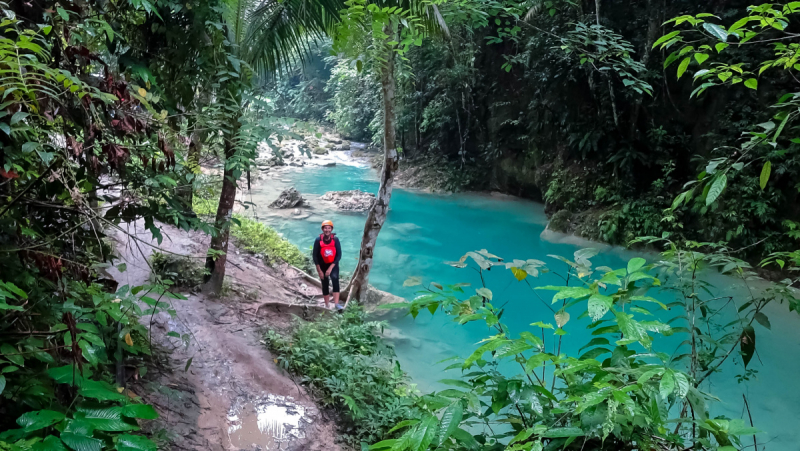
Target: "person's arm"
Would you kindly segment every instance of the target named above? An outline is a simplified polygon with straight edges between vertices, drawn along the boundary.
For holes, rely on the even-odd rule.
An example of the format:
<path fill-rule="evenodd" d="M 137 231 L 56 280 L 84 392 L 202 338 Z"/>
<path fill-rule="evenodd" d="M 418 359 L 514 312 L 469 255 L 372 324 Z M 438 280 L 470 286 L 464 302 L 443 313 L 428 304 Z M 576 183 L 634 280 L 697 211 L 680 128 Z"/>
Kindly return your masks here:
<path fill-rule="evenodd" d="M 341 260 L 342 254 L 341 246 L 338 237 L 336 237 L 335 240 L 335 247 L 336 253 L 334 261 L 334 264 L 338 265 L 340 260 Z"/>
<path fill-rule="evenodd" d="M 312 258 L 319 276 L 322 280 L 323 274 L 320 266 L 321 264 L 320 248 L 319 239 L 315 239 L 312 252 Z"/>

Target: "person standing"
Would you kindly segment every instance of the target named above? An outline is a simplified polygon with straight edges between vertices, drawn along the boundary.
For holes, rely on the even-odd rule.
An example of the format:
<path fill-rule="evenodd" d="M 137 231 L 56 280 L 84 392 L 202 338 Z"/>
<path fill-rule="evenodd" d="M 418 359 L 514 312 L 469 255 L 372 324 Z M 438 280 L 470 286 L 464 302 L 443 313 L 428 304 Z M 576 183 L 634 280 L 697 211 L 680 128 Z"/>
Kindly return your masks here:
<path fill-rule="evenodd" d="M 313 246 L 312 257 L 322 284 L 323 296 L 326 308 L 329 308 L 330 294 L 330 288 L 332 288 L 334 306 L 341 311 L 342 307 L 339 304 L 340 293 L 339 276 L 339 262 L 342 254 L 339 240 L 333 233 L 333 222 L 329 220 L 322 221 L 322 234 L 316 239 Z M 333 286 L 329 287 L 329 282 Z"/>

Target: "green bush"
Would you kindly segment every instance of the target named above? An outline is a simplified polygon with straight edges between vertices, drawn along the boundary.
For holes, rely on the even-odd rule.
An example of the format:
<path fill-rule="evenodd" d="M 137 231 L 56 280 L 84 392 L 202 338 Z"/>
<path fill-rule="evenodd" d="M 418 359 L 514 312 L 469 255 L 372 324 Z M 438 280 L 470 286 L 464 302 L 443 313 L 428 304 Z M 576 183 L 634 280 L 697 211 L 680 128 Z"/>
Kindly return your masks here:
<path fill-rule="evenodd" d="M 276 354 L 280 366 L 293 373 L 301 376 L 302 383 L 308 386 L 324 405 L 331 407 L 343 413 L 339 417 L 344 439 L 349 445 L 356 446 L 362 442 L 372 443 L 383 438 L 389 429 L 402 419 L 415 417 L 407 378 L 394 358 L 393 349 L 382 343 L 374 332 L 385 327 L 385 323 L 368 321 L 364 309 L 352 302 L 343 314 L 310 323 L 298 320 L 290 334 L 286 337 L 272 330 L 267 333 L 268 346 Z"/>
<path fill-rule="evenodd" d="M 231 231 L 239 247 L 246 251 L 258 254 L 263 254 L 268 263 L 275 263 L 279 259 L 300 268 L 304 268 L 308 266 L 309 259 L 299 248 L 281 236 L 278 232 L 262 223 L 244 217 L 240 215 L 233 215 L 240 224 L 234 224 Z"/>

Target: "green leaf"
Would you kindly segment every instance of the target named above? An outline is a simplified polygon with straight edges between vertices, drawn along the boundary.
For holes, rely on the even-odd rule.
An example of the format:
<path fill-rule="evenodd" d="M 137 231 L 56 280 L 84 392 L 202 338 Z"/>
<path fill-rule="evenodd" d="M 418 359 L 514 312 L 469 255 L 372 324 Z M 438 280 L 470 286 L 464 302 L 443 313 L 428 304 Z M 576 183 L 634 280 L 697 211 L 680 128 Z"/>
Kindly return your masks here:
<path fill-rule="evenodd" d="M 410 445 L 410 450 L 415 451 L 425 451 L 431 443 L 437 431 L 439 423 L 437 416 L 430 415 L 423 419 L 421 423 L 416 426 L 411 436 Z"/>
<path fill-rule="evenodd" d="M 637 257 L 632 259 L 628 262 L 627 269 L 627 274 L 631 274 L 639 270 L 646 264 L 646 260 L 643 258 Z"/>
<path fill-rule="evenodd" d="M 764 327 L 768 329 L 771 329 L 771 325 L 769 320 L 767 316 L 763 313 L 762 312 L 758 312 L 754 315 L 754 319 L 760 324 Z"/>
<path fill-rule="evenodd" d="M 662 44 L 677 36 L 680 32 L 681 31 L 675 31 L 663 36 L 656 41 L 653 45 L 652 47 L 653 49 Z"/>
<path fill-rule="evenodd" d="M 2 394 L 6 386 L 6 379 L 4 375 L 0 375 L 0 394 Z"/>
<path fill-rule="evenodd" d="M 659 387 L 659 391 L 661 395 L 666 400 L 671 393 L 675 390 L 675 381 L 674 374 L 672 370 L 667 370 L 662 376 Z"/>
<path fill-rule="evenodd" d="M 466 359 L 463 365 L 463 368 L 468 368 L 476 361 L 486 352 L 493 351 L 507 344 L 508 340 L 501 338 L 496 338 L 486 343 L 477 349 L 470 357 Z"/>
<path fill-rule="evenodd" d="M 553 428 L 549 430 L 542 434 L 543 437 L 552 438 L 580 437 L 585 435 L 583 431 L 579 428 L 575 427 L 564 427 L 562 428 Z"/>
<path fill-rule="evenodd" d="M 452 435 L 455 439 L 469 450 L 473 450 L 477 449 L 481 446 L 479 442 L 468 432 L 461 428 L 457 428 Z"/>
<path fill-rule="evenodd" d="M 676 388 L 676 393 L 680 398 L 684 398 L 687 396 L 690 386 L 689 380 L 685 374 L 680 372 L 675 372 L 674 376 Z"/>
<path fill-rule="evenodd" d="M 771 173 L 771 161 L 766 161 L 763 166 L 760 176 L 760 189 L 764 190 L 769 180 Z"/>
<path fill-rule="evenodd" d="M 570 318 L 570 314 L 567 312 L 562 310 L 554 314 L 554 318 L 560 331 L 563 326 L 567 324 Z M 559 333 L 556 330 L 556 334 L 563 335 L 563 333 Z"/>
<path fill-rule="evenodd" d="M 677 78 L 680 79 L 686 71 L 691 61 L 691 55 L 690 57 L 686 57 L 680 64 L 677 71 Z"/>
<path fill-rule="evenodd" d="M 15 125 L 25 119 L 29 116 L 29 113 L 21 111 L 14 113 L 12 117 L 9 122 L 11 126 Z"/>
<path fill-rule="evenodd" d="M 85 435 L 68 432 L 63 432 L 60 436 L 61 440 L 70 448 L 74 451 L 101 451 L 102 447 L 102 441 Z"/>
<path fill-rule="evenodd" d="M 4 357 L 16 365 L 24 368 L 24 360 L 23 356 L 19 354 L 19 351 L 8 343 L 4 343 L 0 348 L 0 356 Z"/>
<path fill-rule="evenodd" d="M 453 433 L 458 427 L 463 417 L 463 408 L 460 400 L 450 405 L 445 411 L 440 422 L 438 434 L 438 445 L 441 446 Z"/>
<path fill-rule="evenodd" d="M 728 37 L 729 33 L 718 25 L 707 22 L 703 24 L 703 28 L 713 36 L 719 40 L 723 42 L 727 42 Z"/>
<path fill-rule="evenodd" d="M 724 50 L 729 46 L 729 44 L 720 42 L 715 45 L 715 48 L 718 53 L 720 53 Z"/>
<path fill-rule="evenodd" d="M 73 385 L 78 383 L 83 379 L 76 365 L 68 365 L 60 367 L 47 369 L 48 375 L 57 382 Z"/>
<path fill-rule="evenodd" d="M 758 89 L 758 80 L 754 78 L 749 78 L 751 79 L 747 79 L 744 83 L 745 86 L 751 89 L 756 90 Z"/>
<path fill-rule="evenodd" d="M 724 190 L 727 184 L 727 176 L 723 173 L 716 177 L 712 184 L 706 197 L 706 205 L 708 206 L 712 204 L 721 194 Z"/>
<path fill-rule="evenodd" d="M 67 451 L 67 449 L 59 438 L 53 435 L 49 435 L 41 442 L 33 445 L 33 451 Z"/>
<path fill-rule="evenodd" d="M 596 321 L 603 317 L 613 305 L 614 299 L 610 296 L 595 294 L 590 297 L 588 301 L 588 312 L 593 322 Z"/>
<path fill-rule="evenodd" d="M 117 437 L 116 444 L 117 451 L 157 451 L 157 444 L 146 438 L 141 436 L 126 434 L 124 434 Z"/>
<path fill-rule="evenodd" d="M 695 53 L 694 56 L 696 60 L 699 64 L 703 64 L 709 57 L 709 55 L 702 53 Z"/>
<path fill-rule="evenodd" d="M 85 380 L 81 383 L 81 387 L 79 392 L 82 396 L 102 401 L 119 400 L 126 400 L 125 396 L 119 393 L 112 387 L 108 383 L 90 380 Z"/>
<path fill-rule="evenodd" d="M 83 414 L 83 420 L 91 424 L 94 429 L 99 431 L 120 432 L 137 430 L 139 429 L 134 420 L 130 422 L 123 420 L 120 407 L 114 407 L 104 408 L 92 408 L 78 407 L 77 410 Z"/>
<path fill-rule="evenodd" d="M 482 287 L 477 289 L 476 288 L 476 293 L 480 296 L 481 296 L 491 301 L 493 296 L 492 292 L 488 288 Z"/>
<path fill-rule="evenodd" d="M 63 413 L 49 410 L 36 411 L 28 412 L 19 417 L 16 421 L 18 425 L 24 428 L 27 433 L 45 428 L 64 420 L 65 416 Z"/>
<path fill-rule="evenodd" d="M 415 424 L 419 423 L 419 420 L 413 419 L 409 420 L 405 420 L 400 422 L 387 432 L 387 435 L 390 434 L 395 431 L 402 429 L 406 427 L 415 425 Z"/>

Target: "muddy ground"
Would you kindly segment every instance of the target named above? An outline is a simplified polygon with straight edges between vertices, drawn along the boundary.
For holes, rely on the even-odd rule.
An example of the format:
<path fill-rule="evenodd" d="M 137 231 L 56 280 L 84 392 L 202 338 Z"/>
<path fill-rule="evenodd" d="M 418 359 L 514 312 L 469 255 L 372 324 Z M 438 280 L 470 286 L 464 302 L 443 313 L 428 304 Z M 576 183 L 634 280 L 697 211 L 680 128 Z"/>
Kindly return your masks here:
<path fill-rule="evenodd" d="M 230 243 L 227 272 L 234 283 L 235 290 L 222 300 L 210 298 L 201 293 L 184 292 L 188 299 L 170 301 L 177 314 L 174 318 L 165 312 L 143 320 L 151 329 L 155 351 L 153 364 L 146 375 L 131 385 L 131 389 L 158 410 L 161 417 L 146 426 L 172 450 L 338 450 L 334 424 L 316 405 L 308 393 L 280 368 L 263 343 L 263 333 L 268 327 L 282 329 L 291 323 L 292 315 L 305 316 L 328 314 L 321 307 L 321 293 L 301 272 L 291 267 L 270 268 L 257 258 L 241 253 Z M 150 276 L 148 261 L 156 245 L 160 252 L 173 252 L 202 259 L 210 241 L 208 236 L 193 232 L 188 233 L 169 226 L 163 227 L 164 240 L 161 246 L 151 239 L 151 234 L 140 223 L 126 226 L 115 234 L 117 249 L 127 267 L 124 272 L 109 270 L 120 285 L 144 285 Z M 190 336 L 187 343 L 169 332 Z"/>

